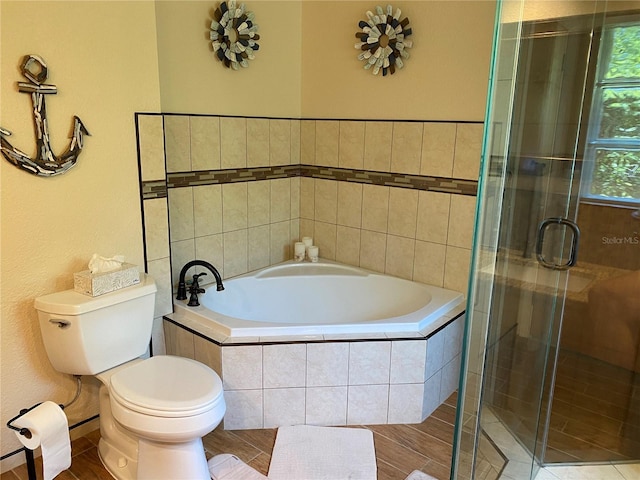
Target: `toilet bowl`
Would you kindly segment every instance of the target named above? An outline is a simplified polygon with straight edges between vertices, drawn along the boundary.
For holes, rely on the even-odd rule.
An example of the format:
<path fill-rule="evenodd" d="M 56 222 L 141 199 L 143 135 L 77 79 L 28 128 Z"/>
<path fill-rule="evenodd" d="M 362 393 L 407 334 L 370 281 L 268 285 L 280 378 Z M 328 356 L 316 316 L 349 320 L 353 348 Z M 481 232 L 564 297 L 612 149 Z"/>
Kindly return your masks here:
<path fill-rule="evenodd" d="M 194 360 L 172 356 L 158 356 L 142 359 L 149 345 L 154 311 L 155 283 L 149 275 L 143 275 L 140 284 L 92 298 L 71 290 L 38 297 L 35 302 L 47 355 L 56 370 L 73 375 L 94 375 L 102 384 L 99 395 L 101 437 L 98 448 L 99 455 L 106 469 L 118 480 L 209 480 L 210 476 L 201 437 L 212 431 L 221 421 L 226 410 L 221 380 L 212 369 Z"/>
<path fill-rule="evenodd" d="M 203 479 L 209 478 L 201 437 L 212 431 L 223 418 L 225 407 L 221 380 L 210 368 L 198 362 L 185 358 L 170 356 L 156 356 L 145 360 L 138 359 L 96 375 L 103 385 L 101 389 L 101 439 L 99 445 L 100 457 L 108 471 L 117 479 L 147 479 L 176 478 Z"/>

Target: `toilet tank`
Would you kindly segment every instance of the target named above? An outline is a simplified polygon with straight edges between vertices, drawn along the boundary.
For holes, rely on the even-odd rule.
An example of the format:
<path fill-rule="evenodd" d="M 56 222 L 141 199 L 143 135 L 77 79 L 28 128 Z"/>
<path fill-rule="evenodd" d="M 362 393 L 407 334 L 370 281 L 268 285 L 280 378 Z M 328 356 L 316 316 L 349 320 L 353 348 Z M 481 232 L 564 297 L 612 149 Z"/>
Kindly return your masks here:
<path fill-rule="evenodd" d="M 152 277 L 143 274 L 139 284 L 95 297 L 91 297 L 71 290 L 54 293 L 37 298 L 35 302 L 44 344 L 50 362 L 57 371 L 77 375 L 91 375 L 99 373 L 143 355 L 149 346 L 153 322 L 156 286 Z"/>

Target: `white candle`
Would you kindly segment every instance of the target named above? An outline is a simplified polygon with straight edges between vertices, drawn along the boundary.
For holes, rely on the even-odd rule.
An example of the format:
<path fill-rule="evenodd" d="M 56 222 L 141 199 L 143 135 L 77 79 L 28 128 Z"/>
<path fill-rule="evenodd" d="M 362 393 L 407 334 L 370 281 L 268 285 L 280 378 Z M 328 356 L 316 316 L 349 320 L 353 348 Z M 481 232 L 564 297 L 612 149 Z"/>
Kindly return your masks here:
<path fill-rule="evenodd" d="M 307 254 L 309 258 L 310 261 L 314 263 L 319 261 L 318 260 L 319 250 L 317 246 L 311 246 L 307 248 Z"/>
<path fill-rule="evenodd" d="M 294 247 L 294 257 L 296 261 L 303 261 L 305 257 L 305 247 L 304 243 L 300 242 L 295 242 Z"/>
<path fill-rule="evenodd" d="M 302 237 L 302 243 L 303 243 L 305 247 L 310 247 L 313 245 L 313 241 L 312 237 L 304 236 L 306 237 Z"/>

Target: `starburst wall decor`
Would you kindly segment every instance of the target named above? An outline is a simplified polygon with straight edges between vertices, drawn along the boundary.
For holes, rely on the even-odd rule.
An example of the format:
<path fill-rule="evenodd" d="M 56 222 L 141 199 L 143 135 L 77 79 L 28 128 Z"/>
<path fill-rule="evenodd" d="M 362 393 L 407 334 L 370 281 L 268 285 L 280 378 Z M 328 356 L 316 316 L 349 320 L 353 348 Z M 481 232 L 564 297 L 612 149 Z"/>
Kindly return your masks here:
<path fill-rule="evenodd" d="M 225 67 L 237 70 L 241 67 L 245 68 L 249 66 L 249 61 L 255 58 L 254 52 L 260 49 L 257 42 L 260 38 L 258 32 L 258 25 L 254 23 L 254 13 L 246 10 L 244 3 L 237 5 L 235 0 L 229 0 L 221 3 L 214 13 L 214 19 L 211 23 L 210 39 L 215 53 Z"/>
<path fill-rule="evenodd" d="M 373 75 L 378 75 L 381 69 L 383 76 L 395 74 L 396 70 L 404 67 L 404 61 L 410 57 L 407 50 L 413 46 L 413 42 L 407 39 L 412 33 L 408 18 L 401 19 L 401 11 L 398 7 L 394 13 L 392 5 L 387 5 L 386 10 L 377 5 L 375 14 L 370 11 L 366 12 L 367 20 L 360 21 L 358 25 L 363 31 L 356 33 L 356 37 L 361 41 L 355 44 L 355 48 L 363 51 L 356 58 L 365 62 L 364 69 L 372 69 Z"/>

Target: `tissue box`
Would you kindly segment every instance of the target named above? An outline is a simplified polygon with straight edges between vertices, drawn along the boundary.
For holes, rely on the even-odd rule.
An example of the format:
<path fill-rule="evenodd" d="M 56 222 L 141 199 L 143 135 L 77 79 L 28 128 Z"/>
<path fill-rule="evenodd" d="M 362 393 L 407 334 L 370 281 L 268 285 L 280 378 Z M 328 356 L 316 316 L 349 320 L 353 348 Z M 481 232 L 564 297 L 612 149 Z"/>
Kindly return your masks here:
<path fill-rule="evenodd" d="M 74 291 L 95 297 L 104 294 L 139 283 L 140 279 L 139 271 L 137 266 L 132 264 L 123 263 L 121 268 L 108 272 L 92 274 L 89 270 L 79 272 L 74 274 Z"/>

